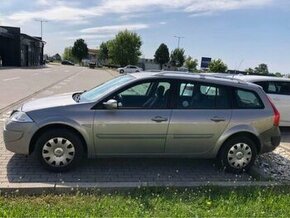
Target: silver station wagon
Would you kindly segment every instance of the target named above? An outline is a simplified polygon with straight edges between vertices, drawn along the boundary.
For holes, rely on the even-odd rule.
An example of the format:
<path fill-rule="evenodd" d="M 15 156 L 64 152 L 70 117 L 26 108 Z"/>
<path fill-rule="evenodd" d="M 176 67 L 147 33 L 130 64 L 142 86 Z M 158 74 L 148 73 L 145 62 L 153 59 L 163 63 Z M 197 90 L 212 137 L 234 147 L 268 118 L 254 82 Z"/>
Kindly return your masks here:
<path fill-rule="evenodd" d="M 35 100 L 27 103 L 17 110 L 13 111 L 4 128 L 4 140 L 7 149 L 13 152 L 27 155 L 35 152 L 44 167 L 54 171 L 63 171 L 77 166 L 84 157 L 123 156 L 156 156 L 203 158 L 216 158 L 219 164 L 223 169 L 237 173 L 248 170 L 254 162 L 257 155 L 274 150 L 280 144 L 280 137 L 279 124 L 280 114 L 260 86 L 234 79 L 178 72 L 144 72 L 120 76 L 88 91 L 61 95 Z"/>

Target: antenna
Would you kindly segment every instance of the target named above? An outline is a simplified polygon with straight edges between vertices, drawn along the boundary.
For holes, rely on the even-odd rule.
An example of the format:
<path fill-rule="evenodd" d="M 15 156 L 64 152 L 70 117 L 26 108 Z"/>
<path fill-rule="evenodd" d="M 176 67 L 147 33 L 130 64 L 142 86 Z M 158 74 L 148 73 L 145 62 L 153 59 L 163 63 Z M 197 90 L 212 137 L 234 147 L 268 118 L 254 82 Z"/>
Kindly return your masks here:
<path fill-rule="evenodd" d="M 180 39 L 186 38 L 182 36 L 173 36 L 173 37 L 178 39 L 178 49 L 180 46 Z"/>
<path fill-rule="evenodd" d="M 41 40 L 43 37 L 43 23 L 49 22 L 47 20 L 41 19 L 35 19 L 36 22 L 40 22 L 41 30 Z"/>

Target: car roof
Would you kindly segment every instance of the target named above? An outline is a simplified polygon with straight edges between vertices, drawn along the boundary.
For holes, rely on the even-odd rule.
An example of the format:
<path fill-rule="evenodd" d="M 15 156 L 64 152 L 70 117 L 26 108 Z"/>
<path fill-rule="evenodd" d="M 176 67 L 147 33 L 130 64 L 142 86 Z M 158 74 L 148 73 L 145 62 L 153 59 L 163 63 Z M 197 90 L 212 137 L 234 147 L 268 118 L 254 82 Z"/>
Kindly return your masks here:
<path fill-rule="evenodd" d="M 286 78 L 276 77 L 267 76 L 251 75 L 235 75 L 235 79 L 236 78 L 246 81 L 250 82 L 269 81 L 275 81 L 290 82 L 290 79 Z"/>
<path fill-rule="evenodd" d="M 158 72 L 142 71 L 144 72 L 132 73 L 131 75 L 138 79 L 153 78 L 159 78 L 178 79 L 193 80 L 220 84 L 220 85 L 239 86 L 243 85 L 246 86 L 251 86 L 256 87 L 258 86 L 254 84 L 247 81 L 243 80 L 233 77 L 229 77 L 223 76 L 219 74 L 209 73 L 195 73 L 176 71 L 164 71 Z"/>

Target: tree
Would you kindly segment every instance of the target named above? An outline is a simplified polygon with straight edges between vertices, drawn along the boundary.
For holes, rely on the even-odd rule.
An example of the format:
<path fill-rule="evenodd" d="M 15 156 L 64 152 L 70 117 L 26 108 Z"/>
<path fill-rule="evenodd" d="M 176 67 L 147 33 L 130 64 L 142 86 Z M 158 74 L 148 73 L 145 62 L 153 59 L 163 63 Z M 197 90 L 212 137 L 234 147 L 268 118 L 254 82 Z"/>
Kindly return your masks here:
<path fill-rule="evenodd" d="M 68 60 L 72 62 L 75 62 L 75 59 L 72 53 L 72 47 L 66 47 L 64 50 L 63 56 L 63 60 Z"/>
<path fill-rule="evenodd" d="M 188 56 L 185 62 L 185 66 L 187 67 L 189 71 L 196 71 L 197 69 L 198 64 L 198 60 L 196 59 L 192 60 L 194 59 L 190 56 Z"/>
<path fill-rule="evenodd" d="M 171 56 L 171 61 L 175 66 L 179 67 L 183 66 L 183 65 L 185 61 L 185 57 L 184 53 L 185 53 L 184 49 L 176 48 L 176 49 L 172 51 Z"/>
<path fill-rule="evenodd" d="M 109 41 L 108 46 L 109 56 L 112 60 L 113 63 L 116 64 L 123 66 L 130 64 L 134 65 L 137 64 L 139 57 L 142 54 L 140 50 L 142 44 L 141 37 L 136 33 L 126 30 L 118 33 L 113 40 Z"/>
<path fill-rule="evenodd" d="M 269 74 L 268 67 L 266 64 L 263 63 L 261 64 L 257 67 L 255 69 L 255 73 L 262 74 Z"/>
<path fill-rule="evenodd" d="M 79 39 L 74 42 L 74 46 L 72 48 L 72 55 L 76 58 L 79 63 L 81 63 L 82 59 L 88 56 L 88 49 L 87 45 L 83 39 Z"/>
<path fill-rule="evenodd" d="M 244 71 L 248 74 L 253 74 L 254 72 L 255 71 L 251 68 L 249 68 Z"/>
<path fill-rule="evenodd" d="M 109 59 L 109 53 L 108 46 L 108 42 L 102 42 L 100 45 L 99 58 L 101 61 L 105 61 Z"/>
<path fill-rule="evenodd" d="M 228 68 L 226 64 L 224 63 L 223 62 L 221 59 L 216 59 L 218 60 L 214 60 L 210 62 L 209 67 L 209 71 L 214 72 L 224 73 L 226 72 Z"/>
<path fill-rule="evenodd" d="M 282 73 L 278 72 L 276 72 L 275 75 L 277 77 L 283 77 Z"/>
<path fill-rule="evenodd" d="M 165 64 L 169 62 L 170 60 L 169 54 L 169 50 L 166 44 L 162 43 L 156 51 L 154 56 L 155 62 L 159 64 L 160 65 L 160 69 L 162 69 L 163 64 Z"/>

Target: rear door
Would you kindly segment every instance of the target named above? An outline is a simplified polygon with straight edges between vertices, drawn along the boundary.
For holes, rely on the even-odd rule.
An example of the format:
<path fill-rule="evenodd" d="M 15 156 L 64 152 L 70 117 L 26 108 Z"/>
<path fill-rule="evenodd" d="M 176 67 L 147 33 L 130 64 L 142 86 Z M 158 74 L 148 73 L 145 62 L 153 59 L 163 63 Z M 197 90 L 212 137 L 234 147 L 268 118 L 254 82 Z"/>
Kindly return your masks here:
<path fill-rule="evenodd" d="M 177 84 L 176 93 L 176 99 L 172 113 L 171 120 L 168 131 L 168 135 L 166 145 L 166 153 L 185 154 L 189 154 L 198 156 L 208 152 L 215 146 L 216 142 L 227 126 L 231 118 L 231 109 L 229 97 L 229 92 L 227 87 L 215 85 L 215 84 L 204 83 L 188 81 L 182 81 Z"/>

